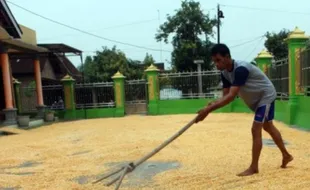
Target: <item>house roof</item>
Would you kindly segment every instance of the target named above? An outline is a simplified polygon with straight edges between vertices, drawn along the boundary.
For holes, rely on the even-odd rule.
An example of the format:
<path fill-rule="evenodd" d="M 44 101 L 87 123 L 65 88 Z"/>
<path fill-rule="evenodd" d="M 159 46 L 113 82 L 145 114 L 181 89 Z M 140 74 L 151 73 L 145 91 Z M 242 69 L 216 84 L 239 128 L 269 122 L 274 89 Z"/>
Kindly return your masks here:
<path fill-rule="evenodd" d="M 48 49 L 31 44 L 22 41 L 22 36 L 23 32 L 20 26 L 15 19 L 5 0 L 0 0 L 0 39 L 1 43 L 8 47 L 8 52 L 11 53 L 18 53 L 22 52 L 23 54 L 28 53 L 35 53 L 48 52 Z"/>
<path fill-rule="evenodd" d="M 78 77 L 82 77 L 81 71 L 80 73 L 77 68 L 73 65 L 71 61 L 65 56 L 54 54 L 59 62 L 63 63 L 61 65 L 60 63 L 61 70 L 62 68 L 62 73 L 67 73 L 71 76 L 75 78 Z M 63 77 L 62 75 L 61 77 Z"/>
<path fill-rule="evenodd" d="M 39 57 L 41 73 L 44 68 L 48 61 L 49 62 L 57 78 L 57 79 L 61 79 L 64 75 L 68 74 L 74 77 L 74 78 L 78 78 L 82 77 L 82 75 L 66 56 L 58 55 L 54 54 L 50 54 L 50 56 L 46 57 L 47 56 L 41 57 L 40 58 Z M 29 75 L 27 74 L 33 75 L 34 73 L 34 66 L 33 59 L 25 58 L 19 58 L 13 57 L 15 58 L 10 58 L 10 62 L 13 76 L 14 75 Z"/>
<path fill-rule="evenodd" d="M 49 51 L 48 49 L 41 47 L 30 44 L 22 41 L 23 40 L 17 39 L 0 39 L 2 43 L 9 47 L 8 53 L 13 53 L 26 55 L 27 54 L 31 54 L 36 53 L 34 54 L 41 53 L 48 53 Z"/>
<path fill-rule="evenodd" d="M 17 59 L 13 58 L 15 59 L 10 59 L 10 63 L 13 75 L 14 74 L 33 74 L 34 72 L 34 64 L 32 59 Z M 41 58 L 39 59 L 40 63 L 40 68 L 42 73 L 42 71 L 46 63 L 47 59 L 48 58 Z"/>
<path fill-rule="evenodd" d="M 8 32 L 12 37 L 17 38 L 21 38 L 22 34 L 22 31 L 12 13 L 5 0 L 0 0 L 0 18 L 1 22 L 0 25 L 8 31 Z"/>
<path fill-rule="evenodd" d="M 51 44 L 38 44 L 38 46 L 46 48 L 50 50 L 51 52 L 56 53 L 70 53 L 81 54 L 82 52 L 82 51 L 65 44 L 61 43 L 53 43 Z"/>

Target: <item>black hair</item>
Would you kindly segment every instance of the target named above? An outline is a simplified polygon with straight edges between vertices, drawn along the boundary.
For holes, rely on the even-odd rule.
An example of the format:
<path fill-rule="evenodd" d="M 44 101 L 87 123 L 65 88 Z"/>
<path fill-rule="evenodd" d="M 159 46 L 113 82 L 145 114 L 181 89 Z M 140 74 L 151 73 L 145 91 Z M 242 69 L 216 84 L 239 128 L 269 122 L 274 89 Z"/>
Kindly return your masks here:
<path fill-rule="evenodd" d="M 215 56 L 215 55 L 219 54 L 224 57 L 224 56 L 229 55 L 227 56 L 231 57 L 229 48 L 224 44 L 223 44 L 219 43 L 221 44 L 216 44 L 212 47 L 211 52 L 211 56 Z"/>

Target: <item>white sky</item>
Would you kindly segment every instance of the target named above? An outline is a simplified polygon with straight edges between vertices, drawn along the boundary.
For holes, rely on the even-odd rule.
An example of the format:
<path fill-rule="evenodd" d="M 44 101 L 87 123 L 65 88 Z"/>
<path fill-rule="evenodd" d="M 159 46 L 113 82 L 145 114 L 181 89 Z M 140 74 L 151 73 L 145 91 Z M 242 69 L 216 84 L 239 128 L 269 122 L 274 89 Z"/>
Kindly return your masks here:
<path fill-rule="evenodd" d="M 16 19 L 19 23 L 36 30 L 38 43 L 64 43 L 84 51 L 83 56 L 92 55 L 103 46 L 111 47 L 115 45 L 125 53 L 127 57 L 134 59 L 141 60 L 145 57 L 146 53 L 152 54 L 156 62 L 164 62 L 168 68 L 171 56 L 169 52 L 162 52 L 162 59 L 160 51 L 152 51 L 111 42 L 81 33 L 41 18 L 23 10 L 11 4 L 12 2 L 41 15 L 60 22 L 100 36 L 118 41 L 160 50 L 160 44 L 154 39 L 159 24 L 164 22 L 167 14 L 173 14 L 175 9 L 180 7 L 180 0 L 133 0 L 129 1 L 123 0 L 89 0 L 85 1 L 69 0 L 62 1 L 58 0 L 49 1 L 37 0 L 7 0 L 8 4 Z M 206 13 L 209 12 L 211 17 L 215 17 L 217 3 L 222 4 L 221 8 L 225 17 L 222 21 L 221 36 L 221 42 L 225 43 L 230 46 L 233 58 L 241 60 L 252 60 L 264 47 L 265 38 L 258 38 L 268 31 L 273 31 L 277 32 L 284 28 L 292 30 L 297 26 L 308 34 L 310 34 L 310 1 L 302 0 L 295 0 L 293 5 L 292 1 L 268 0 L 253 1 L 239 0 L 209 0 L 200 2 Z M 166 44 L 162 43 L 162 50 L 172 50 L 171 44 Z M 76 66 L 80 64 L 79 58 L 72 59 Z M 256 9 L 251 9 L 231 7 L 232 6 L 252 7 Z M 266 11 L 260 9 L 267 9 L 284 10 L 283 12 L 277 11 Z M 253 41 L 243 45 L 232 47 L 248 41 Z M 158 9 L 160 14 L 160 20 L 158 20 Z M 217 40 L 215 33 L 214 43 Z M 124 25 L 121 27 L 114 27 L 114 26 Z"/>

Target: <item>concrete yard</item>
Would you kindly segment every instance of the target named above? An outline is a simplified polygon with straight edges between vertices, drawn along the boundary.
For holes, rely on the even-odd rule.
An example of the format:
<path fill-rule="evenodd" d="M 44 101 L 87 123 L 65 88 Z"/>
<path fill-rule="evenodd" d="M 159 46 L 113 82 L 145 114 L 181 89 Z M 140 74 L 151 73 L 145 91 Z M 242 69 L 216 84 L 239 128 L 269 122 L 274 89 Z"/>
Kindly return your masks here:
<path fill-rule="evenodd" d="M 120 118 L 97 119 L 58 123 L 26 131 L 20 130 L 10 130 L 10 135 L 0 136 L 0 190 L 8 189 L 39 190 L 89 190 L 114 189 L 114 186 L 105 187 L 103 182 L 96 184 L 90 183 L 108 171 L 128 162 L 137 160 L 151 151 L 174 134 L 191 120 L 196 115 L 168 115 L 166 116 L 128 116 Z M 212 114 L 201 123 L 194 125 L 176 140 L 139 167 L 124 179 L 121 189 L 229 189 L 310 189 L 310 132 L 290 128 L 277 121 L 276 125 L 282 134 L 289 151 L 294 157 L 294 161 L 288 164 L 288 168 L 284 169 L 280 168 L 282 158 L 280 152 L 267 133 L 263 131 L 264 144 L 260 161 L 260 173 L 252 176 L 244 177 L 237 177 L 236 174 L 246 169 L 250 165 L 252 144 L 251 125 L 254 116 L 250 114 Z"/>

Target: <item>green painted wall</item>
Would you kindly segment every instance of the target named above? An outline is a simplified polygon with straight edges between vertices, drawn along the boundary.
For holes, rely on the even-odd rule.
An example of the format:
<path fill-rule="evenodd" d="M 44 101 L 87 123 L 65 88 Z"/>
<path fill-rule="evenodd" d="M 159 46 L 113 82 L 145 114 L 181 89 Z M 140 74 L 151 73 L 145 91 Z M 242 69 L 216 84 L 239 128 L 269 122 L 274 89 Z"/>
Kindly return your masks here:
<path fill-rule="evenodd" d="M 238 98 L 236 98 L 232 104 L 232 112 L 237 113 L 252 113 L 252 112 L 246 105 L 243 101 L 242 99 Z"/>
<path fill-rule="evenodd" d="M 288 101 L 276 100 L 275 107 L 276 112 L 275 115 L 275 119 L 280 121 L 284 121 L 282 122 L 286 121 L 287 114 L 288 108 Z"/>
<path fill-rule="evenodd" d="M 95 109 L 87 109 L 86 112 L 86 117 L 89 119 L 99 118 L 116 117 L 116 110 L 117 109 L 113 108 L 97 109 L 99 108 Z M 83 113 L 83 110 L 82 111 Z"/>
<path fill-rule="evenodd" d="M 196 113 L 201 109 L 206 106 L 209 102 L 214 101 L 211 99 L 184 99 L 180 100 L 162 100 L 158 101 L 158 115 L 173 114 L 185 114 Z M 231 105 L 228 105 L 216 111 L 217 112 L 230 112 L 231 110 Z"/>
<path fill-rule="evenodd" d="M 70 120 L 81 119 L 85 119 L 104 118 L 115 117 L 119 116 L 116 113 L 116 108 L 101 108 L 103 109 L 97 108 L 93 108 L 95 109 L 89 109 L 83 110 L 85 109 L 80 109 L 72 111 L 58 111 L 56 112 L 59 119 Z"/>
<path fill-rule="evenodd" d="M 298 97 L 298 109 L 295 120 L 295 125 L 296 125 L 300 127 L 310 129 L 310 97 L 307 97 L 302 96 Z"/>
<path fill-rule="evenodd" d="M 310 118 L 309 120 L 310 112 L 310 97 L 299 96 L 297 97 L 298 107 L 297 109 L 290 109 L 290 104 L 291 102 L 283 100 L 277 100 L 275 106 L 275 119 L 279 121 L 283 122 L 289 125 L 295 125 L 301 128 L 310 129 Z M 186 99 L 182 100 L 162 100 L 158 101 L 158 115 L 179 114 L 188 114 L 197 113 L 198 110 L 202 108 L 206 105 L 213 100 L 209 99 Z M 242 113 L 253 113 L 245 104 L 242 99 L 237 98 L 230 104 L 214 112 L 229 113 L 227 112 Z M 294 117 L 293 121 L 287 119 L 291 116 L 295 116 Z M 295 113 L 289 113 L 290 110 Z"/>

